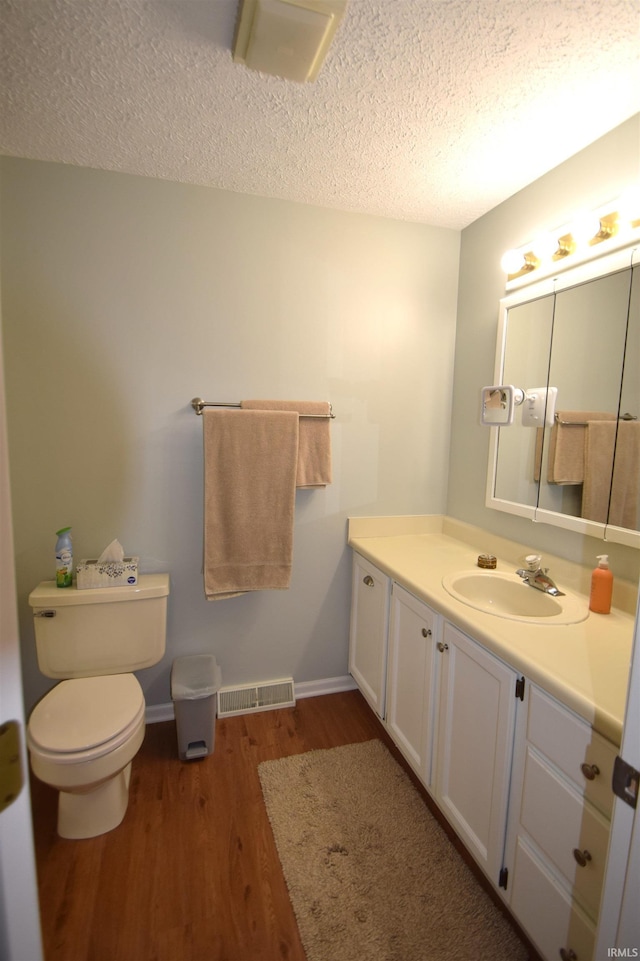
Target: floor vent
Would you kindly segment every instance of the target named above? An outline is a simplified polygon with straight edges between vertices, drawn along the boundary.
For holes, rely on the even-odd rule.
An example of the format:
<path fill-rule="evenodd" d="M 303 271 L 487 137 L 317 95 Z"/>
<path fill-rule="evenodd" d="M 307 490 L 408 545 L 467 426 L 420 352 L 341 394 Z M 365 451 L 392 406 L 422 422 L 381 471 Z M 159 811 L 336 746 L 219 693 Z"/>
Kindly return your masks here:
<path fill-rule="evenodd" d="M 295 699 L 293 678 L 286 678 L 265 682 L 259 685 L 254 684 L 220 688 L 218 692 L 218 717 L 227 717 L 240 714 L 251 713 L 284 707 L 295 706 Z"/>

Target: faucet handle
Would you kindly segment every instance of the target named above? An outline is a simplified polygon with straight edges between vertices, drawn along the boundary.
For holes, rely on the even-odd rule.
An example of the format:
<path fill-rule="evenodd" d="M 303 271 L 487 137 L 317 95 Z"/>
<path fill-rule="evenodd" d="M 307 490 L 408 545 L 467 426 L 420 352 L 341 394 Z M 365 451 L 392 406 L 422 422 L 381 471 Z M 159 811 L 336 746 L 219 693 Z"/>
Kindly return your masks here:
<path fill-rule="evenodd" d="M 527 565 L 529 571 L 533 572 L 538 570 L 541 566 L 542 556 L 535 554 L 530 554 L 525 557 L 525 561 Z"/>

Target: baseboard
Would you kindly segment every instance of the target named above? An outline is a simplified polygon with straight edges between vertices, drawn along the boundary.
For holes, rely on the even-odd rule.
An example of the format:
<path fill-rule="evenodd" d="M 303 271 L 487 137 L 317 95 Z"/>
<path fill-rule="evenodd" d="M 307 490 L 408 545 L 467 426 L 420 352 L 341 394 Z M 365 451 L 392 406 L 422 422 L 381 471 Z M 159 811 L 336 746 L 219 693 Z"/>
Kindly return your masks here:
<path fill-rule="evenodd" d="M 296 699 L 338 693 L 355 689 L 357 688 L 357 684 L 351 675 L 322 679 L 315 681 L 295 683 L 295 693 Z"/>
<path fill-rule="evenodd" d="M 174 720 L 175 716 L 173 702 L 169 702 L 164 704 L 146 706 L 145 717 L 145 722 L 148 724 L 167 721 Z"/>
<path fill-rule="evenodd" d="M 314 681 L 295 683 L 295 692 L 296 700 L 305 698 L 330 694 L 357 689 L 357 684 L 350 675 L 321 679 Z M 175 716 L 173 702 L 156 705 L 146 706 L 145 719 L 147 724 L 155 723 L 173 720 Z"/>

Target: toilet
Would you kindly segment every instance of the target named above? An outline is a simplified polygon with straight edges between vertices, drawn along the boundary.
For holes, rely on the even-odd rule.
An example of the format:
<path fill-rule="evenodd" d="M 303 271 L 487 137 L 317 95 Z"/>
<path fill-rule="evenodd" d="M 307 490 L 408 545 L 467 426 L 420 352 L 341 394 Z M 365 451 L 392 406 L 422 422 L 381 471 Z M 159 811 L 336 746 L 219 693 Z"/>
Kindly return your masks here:
<path fill-rule="evenodd" d="M 33 709 L 27 725 L 27 742 L 33 774 L 39 779 L 58 790 L 58 835 L 73 839 L 95 837 L 119 826 L 127 810 L 131 763 L 143 741 L 145 730 L 145 703 L 142 688 L 132 672 L 159 663 L 165 652 L 169 574 L 140 575 L 135 586 L 79 590 L 74 586 L 60 590 L 54 581 L 43 581 L 28 596 L 33 611 L 38 664 L 43 675 L 60 680 Z"/>

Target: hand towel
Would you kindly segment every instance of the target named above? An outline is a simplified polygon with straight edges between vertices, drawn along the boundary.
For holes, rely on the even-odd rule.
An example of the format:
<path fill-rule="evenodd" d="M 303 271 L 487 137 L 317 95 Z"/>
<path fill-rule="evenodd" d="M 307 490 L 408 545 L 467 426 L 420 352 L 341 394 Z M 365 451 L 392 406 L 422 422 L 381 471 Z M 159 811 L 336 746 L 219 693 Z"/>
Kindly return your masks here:
<path fill-rule="evenodd" d="M 332 482 L 331 440 L 330 429 L 330 406 L 328 402 L 264 400 L 247 400 L 241 402 L 241 408 L 249 410 L 269 410 L 294 411 L 299 414 L 298 456 L 296 482 L 297 488 L 313 488 L 324 487 Z M 305 414 L 325 415 L 320 417 L 304 417 Z"/>
<path fill-rule="evenodd" d="M 585 478 L 583 492 L 582 517 L 629 529 L 637 529 L 638 503 L 640 492 L 640 423 L 634 421 L 589 422 L 585 450 Z"/>
<path fill-rule="evenodd" d="M 584 480 L 585 445 L 588 422 L 600 420 L 616 420 L 616 414 L 593 411 L 556 411 L 557 419 L 551 430 L 548 464 L 548 482 L 560 485 L 581 484 Z"/>
<path fill-rule="evenodd" d="M 585 430 L 584 465 L 584 478 L 581 513 L 583 518 L 606 524 L 609 508 L 617 421 L 589 421 Z"/>
<path fill-rule="evenodd" d="M 638 514 L 640 495 L 640 422 L 619 420 L 617 433 L 608 524 L 634 530 L 638 530 Z"/>
<path fill-rule="evenodd" d="M 544 444 L 544 428 L 537 428 L 535 433 L 534 456 L 534 480 L 537 484 L 541 479 L 542 463 Z"/>
<path fill-rule="evenodd" d="M 298 416 L 293 412 L 278 412 L 204 409 L 203 413 L 204 463 L 204 584 L 207 600 L 217 600 L 232 597 L 245 592 L 289 588 L 291 575 L 298 429 Z"/>

